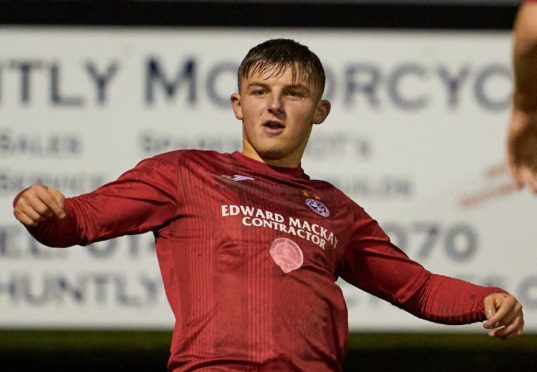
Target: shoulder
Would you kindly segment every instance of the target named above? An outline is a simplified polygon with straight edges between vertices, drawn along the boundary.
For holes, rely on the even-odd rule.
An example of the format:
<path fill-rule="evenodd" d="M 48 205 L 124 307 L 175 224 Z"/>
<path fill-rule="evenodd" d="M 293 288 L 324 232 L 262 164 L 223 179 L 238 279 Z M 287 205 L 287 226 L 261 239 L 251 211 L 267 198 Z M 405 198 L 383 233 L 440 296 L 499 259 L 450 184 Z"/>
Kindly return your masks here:
<path fill-rule="evenodd" d="M 215 151 L 201 150 L 176 150 L 156 155 L 150 158 L 145 159 L 138 164 L 137 168 L 144 168 L 153 172 L 157 172 L 178 177 L 184 176 L 188 174 L 195 174 L 200 175 L 220 170 L 231 162 L 231 155 L 226 153 L 220 153 Z"/>
<path fill-rule="evenodd" d="M 315 189 L 327 194 L 334 198 L 336 198 L 347 202 L 352 201 L 343 191 L 329 182 L 322 180 L 315 179 L 311 179 L 310 181 L 312 185 Z"/>
<path fill-rule="evenodd" d="M 221 154 L 213 151 L 191 150 L 177 150 L 163 153 L 142 160 L 132 169 L 134 170 L 150 174 L 156 173 L 169 174 L 177 174 L 183 169 L 189 169 L 193 167 L 202 168 L 211 158 L 213 162 L 218 162 L 225 158 L 227 154 Z"/>
<path fill-rule="evenodd" d="M 331 203 L 335 204 L 340 208 L 346 208 L 347 212 L 353 211 L 354 210 L 363 211 L 363 208 L 358 205 L 355 201 L 340 189 L 329 182 L 322 180 L 318 180 L 314 179 L 310 181 L 315 189 L 322 193 Z"/>
<path fill-rule="evenodd" d="M 212 159 L 225 158 L 227 154 L 223 154 L 215 151 L 201 150 L 176 150 L 167 152 L 156 155 L 150 158 L 144 159 L 144 161 L 167 163 L 176 165 L 180 164 L 184 164 L 185 162 L 198 161 L 202 161 L 208 159 Z"/>

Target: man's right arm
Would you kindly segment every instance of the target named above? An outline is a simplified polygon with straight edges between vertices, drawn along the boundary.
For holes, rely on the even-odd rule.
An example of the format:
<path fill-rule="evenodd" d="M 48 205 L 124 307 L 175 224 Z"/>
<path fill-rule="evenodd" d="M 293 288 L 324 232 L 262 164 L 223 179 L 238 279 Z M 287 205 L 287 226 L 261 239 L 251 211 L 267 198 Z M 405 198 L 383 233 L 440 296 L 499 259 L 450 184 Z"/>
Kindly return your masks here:
<path fill-rule="evenodd" d="M 113 182 L 107 184 L 89 193 L 72 198 L 65 198 L 60 191 L 40 184 L 35 184 L 19 193 L 14 202 L 14 215 L 38 241 L 48 246 L 65 247 L 78 244 L 83 245 L 128 234 L 137 234 L 153 230 L 164 225 L 177 216 L 180 190 L 177 173 L 177 159 L 159 157 L 145 160 Z"/>

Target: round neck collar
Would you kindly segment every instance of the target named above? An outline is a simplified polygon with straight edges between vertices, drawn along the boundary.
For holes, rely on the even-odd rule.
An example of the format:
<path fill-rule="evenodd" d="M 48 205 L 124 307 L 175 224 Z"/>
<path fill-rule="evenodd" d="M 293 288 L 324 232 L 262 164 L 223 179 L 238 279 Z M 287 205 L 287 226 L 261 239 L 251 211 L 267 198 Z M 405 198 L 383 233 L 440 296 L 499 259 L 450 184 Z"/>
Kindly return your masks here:
<path fill-rule="evenodd" d="M 238 151 L 231 153 L 231 155 L 235 160 L 240 162 L 249 168 L 279 177 L 291 178 L 295 178 L 310 179 L 304 172 L 301 166 L 295 168 L 275 166 L 250 158 Z"/>

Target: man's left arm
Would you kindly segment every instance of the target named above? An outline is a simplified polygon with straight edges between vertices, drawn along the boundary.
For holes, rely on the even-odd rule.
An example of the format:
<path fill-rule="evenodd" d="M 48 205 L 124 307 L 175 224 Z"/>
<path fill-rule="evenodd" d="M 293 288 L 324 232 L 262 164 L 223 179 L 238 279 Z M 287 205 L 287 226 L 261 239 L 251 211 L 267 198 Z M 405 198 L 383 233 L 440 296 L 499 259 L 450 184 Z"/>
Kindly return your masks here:
<path fill-rule="evenodd" d="M 499 288 L 480 286 L 463 280 L 435 274 L 431 274 L 427 281 L 425 281 L 411 298 L 400 306 L 419 317 L 439 323 L 450 324 L 464 324 L 484 320 L 483 327 L 489 330 L 489 336 L 504 339 L 514 338 L 522 334 L 524 324 L 522 306 L 515 297 Z"/>
<path fill-rule="evenodd" d="M 402 251 L 391 243 L 389 238 L 375 220 L 358 206 L 356 213 L 353 238 L 340 263 L 338 275 L 348 282 L 365 291 L 387 301 L 420 318 L 443 324 L 466 324 L 485 321 L 484 326 L 491 336 L 505 339 L 517 337 L 522 333 L 524 323 L 521 304 L 511 295 L 499 288 L 481 286 L 459 279 L 431 273 L 418 263 L 412 260 Z"/>

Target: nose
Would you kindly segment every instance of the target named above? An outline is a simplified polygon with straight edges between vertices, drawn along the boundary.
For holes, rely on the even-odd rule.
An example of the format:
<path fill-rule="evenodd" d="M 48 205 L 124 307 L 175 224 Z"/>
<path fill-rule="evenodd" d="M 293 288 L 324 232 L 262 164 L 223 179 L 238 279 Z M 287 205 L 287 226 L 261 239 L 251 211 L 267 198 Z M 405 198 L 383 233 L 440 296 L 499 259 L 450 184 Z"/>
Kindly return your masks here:
<path fill-rule="evenodd" d="M 283 98 L 282 94 L 277 92 L 273 92 L 270 96 L 270 99 L 268 105 L 268 109 L 270 113 L 274 114 L 278 114 L 283 112 Z"/>

